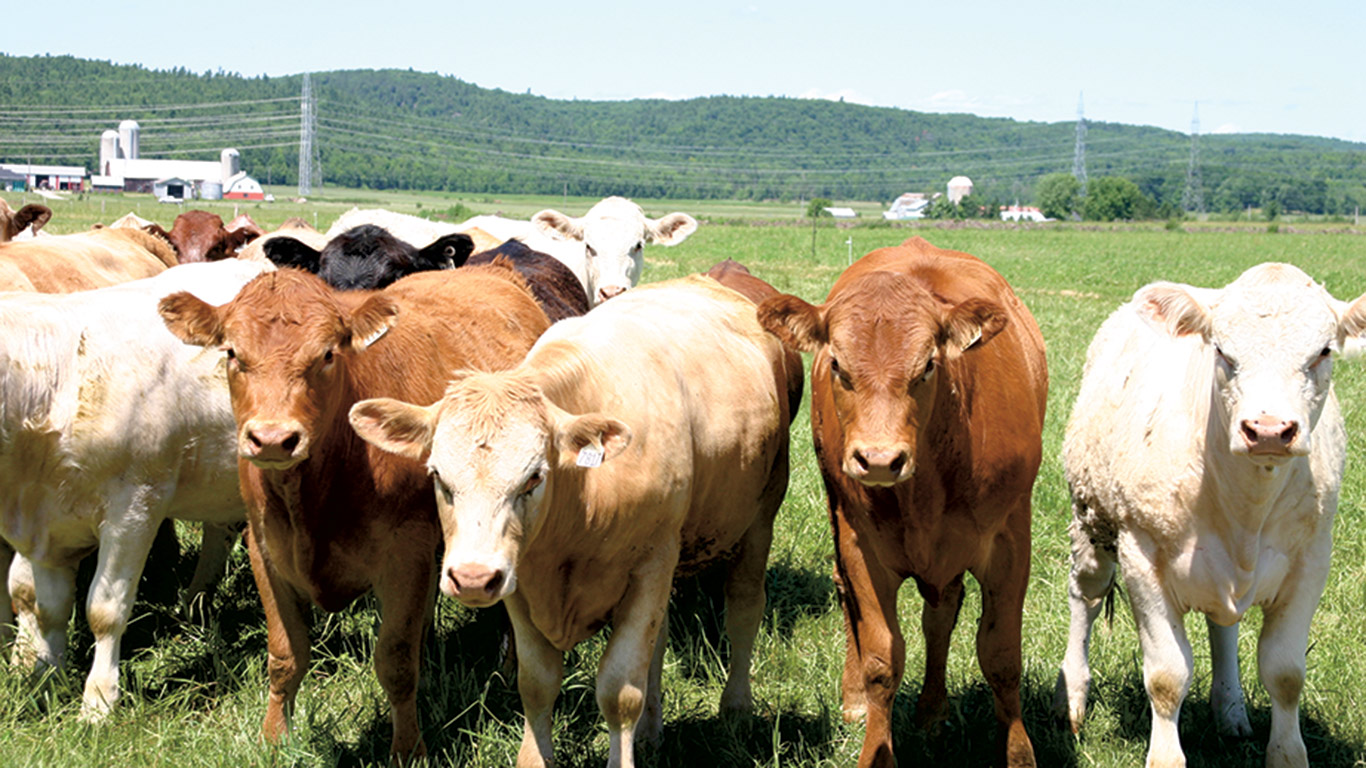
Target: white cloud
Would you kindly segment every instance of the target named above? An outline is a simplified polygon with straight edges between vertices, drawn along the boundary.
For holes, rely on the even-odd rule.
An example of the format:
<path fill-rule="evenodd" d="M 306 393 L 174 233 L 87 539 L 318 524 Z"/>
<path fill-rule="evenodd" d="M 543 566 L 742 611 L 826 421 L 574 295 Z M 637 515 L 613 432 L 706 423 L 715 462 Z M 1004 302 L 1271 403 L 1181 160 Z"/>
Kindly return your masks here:
<path fill-rule="evenodd" d="M 850 89 L 842 89 L 832 92 L 814 88 L 799 94 L 798 98 L 807 99 L 821 99 L 833 101 L 841 101 L 873 107 L 874 103 L 869 97 Z"/>
<path fill-rule="evenodd" d="M 1209 132 L 1213 134 L 1229 134 L 1242 133 L 1241 129 L 1238 125 L 1231 123 L 1225 123 Z"/>

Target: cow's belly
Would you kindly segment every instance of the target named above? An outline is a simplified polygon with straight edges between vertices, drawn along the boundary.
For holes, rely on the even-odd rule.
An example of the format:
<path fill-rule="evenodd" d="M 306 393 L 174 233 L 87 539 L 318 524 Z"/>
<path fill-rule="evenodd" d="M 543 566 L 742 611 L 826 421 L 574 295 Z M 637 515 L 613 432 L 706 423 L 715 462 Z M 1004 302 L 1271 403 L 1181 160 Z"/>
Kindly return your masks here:
<path fill-rule="evenodd" d="M 98 545 L 100 518 L 85 504 L 74 504 L 45 487 L 29 485 L 10 489 L 0 517 L 0 534 L 11 547 L 32 561 L 55 567 L 72 564 Z"/>
<path fill-rule="evenodd" d="M 1127 548 L 1121 536 L 1121 560 L 1125 559 L 1126 549 L 1137 548 L 1139 557 L 1153 562 L 1139 566 L 1160 580 L 1164 591 L 1182 611 L 1200 611 L 1225 627 L 1239 622 L 1251 607 L 1265 605 L 1275 600 L 1291 571 L 1294 559 L 1272 541 L 1249 533 L 1242 543 L 1243 558 L 1238 557 L 1234 546 L 1213 536 L 1198 536 L 1189 538 L 1173 556 L 1151 555 L 1135 542 L 1130 542 Z"/>

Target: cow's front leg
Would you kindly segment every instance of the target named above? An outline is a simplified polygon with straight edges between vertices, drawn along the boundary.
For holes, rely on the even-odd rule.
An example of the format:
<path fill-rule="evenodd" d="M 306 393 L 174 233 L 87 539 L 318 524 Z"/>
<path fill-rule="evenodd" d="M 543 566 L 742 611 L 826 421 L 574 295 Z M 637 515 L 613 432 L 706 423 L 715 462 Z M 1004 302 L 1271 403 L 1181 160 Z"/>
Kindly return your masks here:
<path fill-rule="evenodd" d="M 670 591 L 679 549 L 676 536 L 659 544 L 654 557 L 647 557 L 641 569 L 632 574 L 632 582 L 612 613 L 612 634 L 599 665 L 597 684 L 597 701 L 609 729 L 609 768 L 630 768 L 635 765 L 634 746 L 636 731 L 645 710 L 650 664 L 665 621 Z"/>
<path fill-rule="evenodd" d="M 1293 570 L 1287 580 L 1287 586 L 1274 604 L 1263 607 L 1263 624 L 1257 648 L 1259 676 L 1272 701 L 1272 719 L 1265 764 L 1269 768 L 1302 768 L 1308 764 L 1307 751 L 1300 731 L 1298 706 L 1305 678 L 1307 645 L 1312 616 L 1321 596 L 1326 581 L 1329 559 L 1327 543 L 1302 556 L 1301 562 L 1315 565 L 1302 565 L 1298 573 Z"/>
<path fill-rule="evenodd" d="M 890 768 L 895 765 L 892 738 L 892 704 L 904 674 L 905 645 L 897 614 L 896 597 L 901 579 L 881 566 L 868 541 L 846 526 L 843 531 L 836 530 L 837 572 L 843 583 L 841 601 L 845 614 L 848 645 L 843 679 L 845 718 L 850 720 L 850 702 L 862 703 L 866 713 L 866 732 L 858 764 L 860 768 L 875 766 Z M 841 517 L 837 524 L 847 525 Z"/>
<path fill-rule="evenodd" d="M 963 581 L 961 574 L 938 593 L 918 584 L 924 602 L 922 610 L 922 632 L 926 643 L 924 676 L 920 695 L 917 701 L 916 721 L 922 728 L 930 729 L 943 719 L 947 700 L 946 667 L 952 632 L 956 624 L 963 599 Z"/>
<path fill-rule="evenodd" d="M 517 759 L 517 768 L 544 768 L 554 765 L 551 722 L 554 703 L 558 696 L 563 674 L 563 654 L 548 642 L 532 622 L 521 592 L 517 590 L 505 600 L 512 626 L 518 667 L 517 681 L 524 714 L 524 735 Z"/>
<path fill-rule="evenodd" d="M 1146 764 L 1147 768 L 1184 768 L 1186 761 L 1180 744 L 1178 722 L 1181 705 L 1189 691 L 1193 667 L 1192 651 L 1184 627 L 1182 613 L 1169 603 L 1155 570 L 1146 558 L 1141 556 L 1131 559 L 1127 558 L 1120 564 L 1131 606 L 1136 618 L 1143 660 L 1144 682 L 1152 713 L 1150 741 Z"/>
<path fill-rule="evenodd" d="M 1081 519 L 1086 509 L 1074 500 L 1074 517 L 1070 526 L 1071 546 L 1071 566 L 1068 582 L 1070 625 L 1067 646 L 1055 687 L 1054 714 L 1058 721 L 1066 723 L 1074 733 L 1079 732 L 1085 715 L 1091 677 L 1088 658 L 1092 628 L 1115 584 L 1117 554 L 1114 541 L 1087 529 Z"/>
<path fill-rule="evenodd" d="M 160 501 L 160 495 L 145 487 L 132 490 L 116 507 L 111 499 L 110 510 L 120 509 L 119 513 L 108 515 L 101 527 L 96 569 L 87 599 L 87 620 L 95 641 L 94 659 L 84 689 L 81 718 L 91 723 L 105 717 L 120 696 L 118 667 L 122 637 L 126 629 L 136 597 L 139 580 L 161 520 L 148 517 L 148 508 Z"/>
<path fill-rule="evenodd" d="M 1241 687 L 1238 652 L 1238 622 L 1225 628 L 1206 616 L 1210 642 L 1212 672 L 1210 701 L 1217 729 L 1222 735 L 1244 738 L 1250 736 L 1252 732 L 1246 709 L 1243 691 Z"/>
<path fill-rule="evenodd" d="M 262 726 L 262 737 L 267 743 L 278 744 L 288 731 L 298 689 L 309 663 L 310 651 L 307 620 L 301 596 L 275 572 L 258 543 L 258 531 L 249 526 L 246 537 L 252 571 L 261 599 L 267 623 L 268 667 L 269 688 L 267 709 Z"/>
<path fill-rule="evenodd" d="M 1004 763 L 1011 768 L 1033 768 L 1036 764 L 1033 748 L 1023 723 L 1020 698 L 1022 621 L 1023 607 L 1030 574 L 1031 541 L 1030 532 L 1030 496 L 1026 494 L 1009 513 L 1006 529 L 996 537 L 989 562 L 973 570 L 982 590 L 982 613 L 976 640 L 979 665 L 993 693 L 995 715 L 1003 733 Z"/>
<path fill-rule="evenodd" d="M 6 578 L 0 579 L 0 646 L 8 645 L 13 639 L 13 632 L 15 619 L 12 605 L 8 574 L 16 552 L 4 539 L 0 539 L 0 566 Z"/>
<path fill-rule="evenodd" d="M 404 758 L 426 756 L 426 750 L 419 723 L 416 704 L 422 641 L 436 580 L 435 552 L 425 548 L 418 552 L 401 557 L 392 554 L 391 566 L 382 573 L 374 589 L 380 601 L 382 619 L 374 662 L 378 678 L 390 701 L 392 726 L 391 754 Z M 425 541 L 438 541 L 437 533 L 433 531 L 425 536 Z M 398 535 L 400 539 L 422 541 L 423 537 Z"/>
<path fill-rule="evenodd" d="M 725 581 L 725 628 L 730 647 L 727 681 L 721 697 L 720 710 L 723 715 L 747 713 L 752 707 L 750 672 L 756 636 L 762 622 L 766 605 L 765 575 L 772 538 L 772 516 L 761 513 L 760 517 L 745 533 Z"/>
<path fill-rule="evenodd" d="M 18 631 L 13 651 L 13 662 L 18 667 L 31 670 L 40 665 L 62 667 L 67 641 L 66 632 L 74 603 L 75 585 L 75 566 L 50 566 L 33 562 L 17 551 L 10 565 L 9 586 L 16 616 Z"/>

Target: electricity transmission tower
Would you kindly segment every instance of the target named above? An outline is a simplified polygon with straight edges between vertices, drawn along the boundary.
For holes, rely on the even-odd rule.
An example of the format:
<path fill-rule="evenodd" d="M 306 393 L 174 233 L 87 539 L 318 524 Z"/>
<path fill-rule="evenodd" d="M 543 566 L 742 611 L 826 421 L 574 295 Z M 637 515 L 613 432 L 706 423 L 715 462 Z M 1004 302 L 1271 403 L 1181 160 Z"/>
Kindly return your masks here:
<path fill-rule="evenodd" d="M 321 171 L 316 138 L 316 102 L 312 92 L 310 74 L 306 72 L 303 76 L 301 107 L 301 129 L 299 152 L 298 194 L 303 198 L 311 193 L 314 185 L 321 186 Z"/>
<path fill-rule="evenodd" d="M 1085 162 L 1085 146 L 1086 126 L 1083 105 L 1083 94 L 1079 93 L 1075 142 L 1073 174 L 1080 184 L 1079 196 L 1086 197 L 1087 177 Z"/>
<path fill-rule="evenodd" d="M 1196 102 L 1190 131 L 1191 145 L 1187 177 L 1182 199 L 1182 209 L 1187 212 L 1205 213 L 1202 187 L 1202 183 L 1198 151 L 1198 138 L 1200 130 L 1198 114 L 1198 102 Z"/>

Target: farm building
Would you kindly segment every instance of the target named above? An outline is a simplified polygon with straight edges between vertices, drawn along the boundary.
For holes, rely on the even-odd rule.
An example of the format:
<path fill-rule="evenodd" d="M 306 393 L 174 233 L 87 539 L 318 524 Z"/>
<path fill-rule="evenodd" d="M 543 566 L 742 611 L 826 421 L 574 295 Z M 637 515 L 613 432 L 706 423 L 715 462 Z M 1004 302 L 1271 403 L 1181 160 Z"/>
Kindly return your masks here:
<path fill-rule="evenodd" d="M 223 199 L 247 200 L 262 200 L 266 199 L 262 188 L 258 182 L 250 177 L 244 172 L 240 172 L 222 182 L 222 195 Z"/>
<path fill-rule="evenodd" d="M 152 191 L 155 197 L 162 202 L 182 202 L 193 197 L 193 186 L 185 180 L 177 177 L 171 177 L 153 181 Z"/>
<path fill-rule="evenodd" d="M 898 197 L 892 204 L 889 209 L 882 214 L 884 219 L 891 220 L 908 220 L 924 218 L 925 209 L 929 206 L 930 200 L 924 193 L 905 193 Z"/>
<path fill-rule="evenodd" d="M 62 166 L 10 163 L 0 164 L 0 168 L 8 170 L 24 177 L 28 188 L 34 190 L 38 189 L 83 192 L 86 173 L 82 166 Z"/>
<path fill-rule="evenodd" d="M 826 207 L 822 209 L 834 218 L 841 219 L 849 219 L 856 218 L 858 214 L 852 208 L 846 207 Z"/>
<path fill-rule="evenodd" d="M 1013 206 L 1003 206 L 1000 212 L 1000 218 L 1004 221 L 1023 221 L 1042 222 L 1050 220 L 1037 207 L 1012 205 Z"/>
<path fill-rule="evenodd" d="M 974 186 L 971 180 L 965 176 L 955 176 L 947 183 L 947 194 L 950 201 L 956 205 L 965 197 L 972 194 Z"/>
<path fill-rule="evenodd" d="M 13 171 L 4 168 L 0 168 L 0 191 L 23 191 L 25 188 L 26 180 L 24 176 Z"/>
<path fill-rule="evenodd" d="M 119 130 L 106 130 L 101 135 L 98 173 L 92 177 L 92 188 L 102 191 L 151 192 L 161 196 L 156 190 L 156 182 L 177 180 L 186 185 L 185 200 L 196 196 L 215 200 L 227 186 L 229 180 L 241 174 L 240 155 L 236 149 L 222 149 L 219 161 L 204 161 L 139 158 L 140 129 L 136 121 L 126 120 L 119 124 Z"/>

